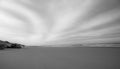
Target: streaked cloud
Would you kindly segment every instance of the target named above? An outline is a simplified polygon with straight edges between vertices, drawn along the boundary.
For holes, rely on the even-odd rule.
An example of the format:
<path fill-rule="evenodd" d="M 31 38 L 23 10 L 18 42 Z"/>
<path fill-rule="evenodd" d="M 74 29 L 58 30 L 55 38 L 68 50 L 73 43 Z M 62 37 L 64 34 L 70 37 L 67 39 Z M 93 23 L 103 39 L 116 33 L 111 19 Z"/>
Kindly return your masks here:
<path fill-rule="evenodd" d="M 35 45 L 39 46 L 45 44 L 43 45 L 54 44 L 69 44 L 88 43 L 103 43 L 120 42 L 120 1 L 118 0 L 0 0 L 0 39 L 4 40 L 8 40 L 8 41 L 21 43 L 27 45 Z"/>

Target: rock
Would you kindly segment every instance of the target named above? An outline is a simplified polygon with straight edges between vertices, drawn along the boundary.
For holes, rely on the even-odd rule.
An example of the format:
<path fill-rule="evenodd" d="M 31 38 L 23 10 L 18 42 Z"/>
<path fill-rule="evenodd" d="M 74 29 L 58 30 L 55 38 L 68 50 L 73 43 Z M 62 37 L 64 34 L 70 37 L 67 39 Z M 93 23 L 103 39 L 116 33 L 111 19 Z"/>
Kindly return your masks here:
<path fill-rule="evenodd" d="M 15 43 L 11 45 L 11 48 L 24 48 L 26 46 L 19 44 Z"/>
<path fill-rule="evenodd" d="M 4 48 L 6 47 L 5 44 L 0 44 L 0 50 L 6 49 Z"/>
<path fill-rule="evenodd" d="M 6 48 L 24 48 L 26 46 L 24 45 L 15 43 L 11 43 L 7 41 L 1 41 L 0 39 L 0 50 L 2 50 Z"/>

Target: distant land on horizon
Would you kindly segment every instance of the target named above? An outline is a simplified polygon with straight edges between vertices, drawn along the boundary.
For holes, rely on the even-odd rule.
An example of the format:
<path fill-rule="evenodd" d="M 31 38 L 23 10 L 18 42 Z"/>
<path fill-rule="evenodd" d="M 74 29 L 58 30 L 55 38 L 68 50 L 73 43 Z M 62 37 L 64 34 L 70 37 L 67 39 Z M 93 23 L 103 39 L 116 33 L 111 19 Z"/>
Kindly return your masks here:
<path fill-rule="evenodd" d="M 120 47 L 120 43 L 85 43 L 83 44 L 59 44 L 53 45 L 55 44 L 51 45 L 47 45 L 33 46 L 27 46 L 30 47 Z"/>

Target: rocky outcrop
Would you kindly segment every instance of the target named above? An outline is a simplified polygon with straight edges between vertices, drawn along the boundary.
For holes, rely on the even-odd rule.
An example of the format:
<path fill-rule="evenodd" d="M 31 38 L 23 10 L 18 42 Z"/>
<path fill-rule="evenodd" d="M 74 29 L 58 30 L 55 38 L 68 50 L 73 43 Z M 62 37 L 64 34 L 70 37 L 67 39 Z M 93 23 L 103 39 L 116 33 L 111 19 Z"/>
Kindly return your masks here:
<path fill-rule="evenodd" d="M 16 48 L 16 49 L 20 48 L 24 48 L 26 46 L 24 45 L 15 43 L 11 43 L 7 41 L 4 41 L 0 40 L 0 50 L 2 50 L 6 48 Z"/>

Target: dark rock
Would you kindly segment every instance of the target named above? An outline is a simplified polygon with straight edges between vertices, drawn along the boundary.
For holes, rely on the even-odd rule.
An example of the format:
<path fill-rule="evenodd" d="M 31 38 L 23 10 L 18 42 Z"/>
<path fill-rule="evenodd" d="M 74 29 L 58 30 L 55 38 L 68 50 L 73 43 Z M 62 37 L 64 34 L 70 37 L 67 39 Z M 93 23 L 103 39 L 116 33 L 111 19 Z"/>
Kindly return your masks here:
<path fill-rule="evenodd" d="M 0 50 L 6 49 L 4 48 L 7 47 L 3 44 L 0 44 Z"/>
<path fill-rule="evenodd" d="M 19 44 L 15 43 L 11 45 L 11 48 L 22 48 L 26 46 Z"/>
<path fill-rule="evenodd" d="M 0 39 L 0 50 L 2 50 L 6 48 L 19 48 L 17 49 L 22 48 L 26 47 L 25 46 L 21 44 L 13 43 L 11 43 L 7 41 L 1 41 Z"/>

